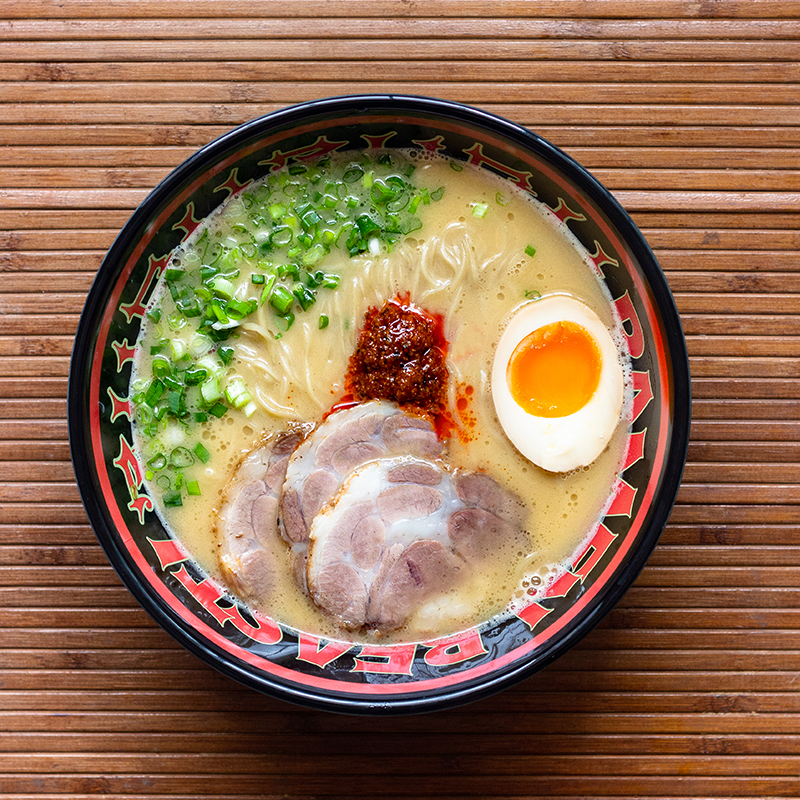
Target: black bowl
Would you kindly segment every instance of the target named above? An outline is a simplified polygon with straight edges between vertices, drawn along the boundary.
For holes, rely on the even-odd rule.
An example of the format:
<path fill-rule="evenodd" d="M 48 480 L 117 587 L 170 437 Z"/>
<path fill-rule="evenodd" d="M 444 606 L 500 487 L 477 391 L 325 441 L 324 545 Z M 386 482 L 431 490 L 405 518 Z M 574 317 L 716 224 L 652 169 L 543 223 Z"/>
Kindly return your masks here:
<path fill-rule="evenodd" d="M 449 707 L 489 695 L 541 669 L 570 648 L 609 612 L 640 572 L 662 532 L 675 499 L 686 457 L 690 416 L 690 387 L 686 346 L 675 305 L 663 273 L 641 233 L 613 196 L 577 162 L 532 132 L 496 116 L 455 103 L 417 97 L 374 95 L 327 99 L 294 106 L 246 123 L 199 150 L 170 174 L 141 204 L 112 245 L 91 288 L 77 333 L 69 382 L 69 433 L 74 468 L 88 517 L 111 563 L 137 600 L 168 633 L 214 668 L 254 689 L 311 707 L 365 714 L 411 713 Z M 575 553 L 572 566 L 539 600 L 506 619 L 434 641 L 381 646 L 324 641 L 245 610 L 188 558 L 186 552 L 166 533 L 142 484 L 142 472 L 133 450 L 128 392 L 132 355 L 145 306 L 169 254 L 225 198 L 290 158 L 310 157 L 334 149 L 377 147 L 425 148 L 476 164 L 531 192 L 569 226 L 603 274 L 624 324 L 633 365 L 636 395 L 627 459 L 608 511 L 587 547 Z"/>

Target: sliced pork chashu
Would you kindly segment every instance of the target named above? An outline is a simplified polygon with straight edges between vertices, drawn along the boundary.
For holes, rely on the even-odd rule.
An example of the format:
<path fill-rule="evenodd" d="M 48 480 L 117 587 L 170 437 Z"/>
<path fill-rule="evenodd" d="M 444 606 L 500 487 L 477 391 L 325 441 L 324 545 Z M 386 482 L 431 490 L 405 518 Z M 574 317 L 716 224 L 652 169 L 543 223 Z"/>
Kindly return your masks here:
<path fill-rule="evenodd" d="M 336 496 L 344 481 L 353 470 L 366 463 L 388 455 L 403 454 L 431 458 L 438 458 L 444 450 L 432 425 L 427 419 L 402 410 L 392 403 L 381 401 L 371 401 L 331 414 L 297 449 L 290 459 L 281 501 L 282 532 L 289 544 L 302 545 L 308 541 L 311 523 L 319 511 Z"/>
<path fill-rule="evenodd" d="M 403 456 L 376 460 L 356 469 L 345 481 L 335 501 L 319 512 L 313 521 L 307 573 L 309 590 L 313 601 L 350 630 L 365 626 L 378 631 L 389 631 L 400 627 L 431 598 L 446 595 L 457 588 L 473 567 L 520 532 L 520 508 L 517 499 L 487 475 L 448 470 L 442 463 Z"/>
<path fill-rule="evenodd" d="M 277 434 L 254 449 L 243 459 L 226 487 L 216 524 L 219 563 L 224 577 L 230 586 L 243 598 L 260 599 L 267 597 L 279 581 L 277 570 L 286 568 L 286 558 L 280 556 L 286 547 L 279 537 L 278 524 L 279 499 L 290 455 L 304 438 L 301 432 L 288 431 Z"/>

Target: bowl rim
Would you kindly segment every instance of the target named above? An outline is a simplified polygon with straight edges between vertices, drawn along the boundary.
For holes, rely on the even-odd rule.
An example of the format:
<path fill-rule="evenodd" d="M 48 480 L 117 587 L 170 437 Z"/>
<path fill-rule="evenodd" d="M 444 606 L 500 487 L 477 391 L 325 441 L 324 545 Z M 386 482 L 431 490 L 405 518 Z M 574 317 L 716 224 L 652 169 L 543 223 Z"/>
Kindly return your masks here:
<path fill-rule="evenodd" d="M 122 582 L 148 614 L 181 645 L 223 674 L 262 693 L 315 709 L 362 714 L 404 714 L 443 709 L 478 700 L 521 681 L 556 660 L 591 631 L 610 612 L 640 573 L 660 538 L 677 496 L 688 451 L 691 411 L 691 392 L 688 352 L 675 301 L 659 263 L 638 227 L 611 192 L 572 157 L 528 128 L 487 111 L 452 101 L 408 94 L 362 94 L 317 99 L 283 108 L 242 123 L 203 146 L 164 177 L 138 206 L 117 235 L 99 267 L 82 310 L 72 352 L 68 383 L 68 430 L 72 463 L 81 498 L 95 536 Z M 260 134 L 320 114 L 342 115 L 380 110 L 390 114 L 410 112 L 467 123 L 503 137 L 553 163 L 604 212 L 639 265 L 663 324 L 670 396 L 670 439 L 660 482 L 649 519 L 635 549 L 614 579 L 577 622 L 543 644 L 534 657 L 523 658 L 483 675 L 428 695 L 410 694 L 377 698 L 349 693 L 345 684 L 341 696 L 332 696 L 323 689 L 290 684 L 273 675 L 256 674 L 240 661 L 233 662 L 200 636 L 149 590 L 123 553 L 103 512 L 85 446 L 88 438 L 84 387 L 98 321 L 104 310 L 104 298 L 119 276 L 120 258 L 161 203 L 202 165 L 213 162 Z"/>

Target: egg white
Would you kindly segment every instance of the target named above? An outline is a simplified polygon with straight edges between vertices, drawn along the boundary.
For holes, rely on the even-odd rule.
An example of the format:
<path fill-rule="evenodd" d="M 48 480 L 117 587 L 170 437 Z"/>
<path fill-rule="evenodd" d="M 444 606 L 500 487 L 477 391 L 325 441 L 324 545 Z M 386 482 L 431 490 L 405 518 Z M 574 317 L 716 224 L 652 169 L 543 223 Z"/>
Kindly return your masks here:
<path fill-rule="evenodd" d="M 502 428 L 515 447 L 528 459 L 543 469 L 552 472 L 566 472 L 591 464 L 606 448 L 620 420 L 623 403 L 624 375 L 617 347 L 611 335 L 597 315 L 586 305 L 572 296 L 564 294 L 550 294 L 520 306 L 515 312 L 502 333 L 495 353 L 492 372 L 492 392 L 494 404 Z M 583 327 L 594 339 L 601 353 L 601 371 L 597 389 L 588 402 L 575 413 L 560 417 L 541 417 L 529 413 L 517 404 L 510 392 L 507 376 L 508 364 L 517 345 L 530 333 L 542 327 L 558 321 L 570 321 Z"/>

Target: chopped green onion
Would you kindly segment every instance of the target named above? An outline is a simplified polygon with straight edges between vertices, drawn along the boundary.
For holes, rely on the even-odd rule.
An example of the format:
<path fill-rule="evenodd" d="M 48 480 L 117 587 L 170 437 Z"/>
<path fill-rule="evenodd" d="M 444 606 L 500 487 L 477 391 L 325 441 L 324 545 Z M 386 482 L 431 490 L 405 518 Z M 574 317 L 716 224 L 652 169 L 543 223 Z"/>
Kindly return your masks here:
<path fill-rule="evenodd" d="M 321 221 L 322 217 L 312 208 L 301 216 L 300 220 L 302 225 L 305 230 L 308 230 Z"/>
<path fill-rule="evenodd" d="M 221 306 L 217 303 L 211 303 L 210 308 L 219 323 L 226 324 L 231 321 Z"/>
<path fill-rule="evenodd" d="M 269 298 L 270 296 L 276 281 L 276 277 L 274 274 L 268 276 L 264 287 L 260 296 L 259 305 L 263 305 Z"/>
<path fill-rule="evenodd" d="M 197 480 L 193 480 L 189 481 L 186 481 L 187 494 L 191 496 L 200 496 L 201 492 L 199 484 Z"/>
<path fill-rule="evenodd" d="M 154 456 L 147 462 L 147 466 L 154 470 L 160 470 L 164 468 L 167 464 L 167 459 L 163 453 L 159 453 Z"/>
<path fill-rule="evenodd" d="M 395 198 L 396 194 L 395 190 L 387 185 L 385 182 L 379 179 L 373 182 L 371 188 L 371 196 L 374 202 L 379 205 L 384 204 Z"/>
<path fill-rule="evenodd" d="M 315 293 L 302 283 L 296 283 L 291 291 L 303 310 L 306 311 L 313 305 L 316 300 Z"/>
<path fill-rule="evenodd" d="M 536 290 L 526 290 L 524 293 L 525 298 L 530 299 L 537 299 L 541 297 L 541 293 Z"/>
<path fill-rule="evenodd" d="M 238 320 L 243 318 L 256 310 L 258 306 L 257 301 L 254 300 L 240 301 L 235 298 L 229 301 L 225 309 L 228 316 L 232 319 Z"/>
<path fill-rule="evenodd" d="M 198 385 L 207 378 L 208 374 L 207 370 L 201 367 L 193 367 L 186 370 L 184 378 L 186 385 Z"/>
<path fill-rule="evenodd" d="M 174 390 L 169 393 L 168 400 L 169 408 L 173 415 L 178 416 L 184 416 L 186 413 L 185 393 L 181 390 Z"/>
<path fill-rule="evenodd" d="M 160 308 L 156 307 L 146 312 L 146 316 L 152 321 L 157 324 L 161 318 L 162 312 Z"/>
<path fill-rule="evenodd" d="M 234 349 L 231 347 L 221 347 L 217 349 L 217 354 L 220 359 L 225 365 L 229 365 L 234 355 Z"/>
<path fill-rule="evenodd" d="M 536 250 L 532 245 L 528 245 L 525 249 L 525 253 L 527 256 L 532 257 L 536 254 Z"/>
<path fill-rule="evenodd" d="M 210 353 L 205 355 L 197 361 L 194 367 L 196 369 L 204 369 L 209 377 L 217 375 L 222 371 L 217 359 Z"/>
<path fill-rule="evenodd" d="M 281 247 L 290 243 L 293 237 L 293 232 L 291 227 L 284 225 L 275 228 L 269 238 L 271 244 L 276 247 Z"/>
<path fill-rule="evenodd" d="M 200 386 L 200 391 L 203 401 L 207 405 L 211 405 L 222 397 L 222 393 L 218 377 L 215 376 L 203 382 Z M 213 409 L 209 409 L 210 413 L 213 413 Z"/>
<path fill-rule="evenodd" d="M 181 469 L 192 465 L 195 460 L 192 452 L 185 447 L 180 446 L 175 448 L 171 451 L 169 461 L 171 465 L 176 468 Z"/>
<path fill-rule="evenodd" d="M 264 284 L 266 280 L 266 276 L 262 273 L 251 273 L 251 283 L 255 285 Z"/>
<path fill-rule="evenodd" d="M 335 289 L 338 285 L 340 280 L 340 276 L 335 274 L 326 274 L 322 280 L 321 285 L 327 288 Z"/>
<path fill-rule="evenodd" d="M 318 326 L 320 330 L 327 328 L 329 324 L 329 317 L 323 313 L 319 318 L 319 322 Z"/>
<path fill-rule="evenodd" d="M 208 409 L 209 413 L 218 418 L 220 418 L 227 412 L 227 408 L 223 403 L 216 403 Z"/>
<path fill-rule="evenodd" d="M 474 203 L 472 210 L 472 215 L 478 218 L 484 218 L 488 210 L 488 205 L 483 203 Z"/>
<path fill-rule="evenodd" d="M 163 394 L 166 387 L 164 383 L 156 377 L 145 392 L 144 401 L 149 407 L 154 407 Z"/>
<path fill-rule="evenodd" d="M 175 376 L 168 375 L 163 378 L 165 384 L 167 388 L 173 391 L 179 391 L 183 390 L 184 384 L 182 380 Z"/>
<path fill-rule="evenodd" d="M 179 338 L 173 338 L 170 343 L 173 360 L 177 361 L 184 357 L 187 353 L 188 349 L 186 342 Z"/>
<path fill-rule="evenodd" d="M 305 266 L 311 266 L 323 258 L 326 253 L 326 249 L 324 245 L 320 243 L 317 243 L 304 255 L 302 261 Z"/>
<path fill-rule="evenodd" d="M 295 320 L 295 315 L 290 312 L 288 314 L 279 316 L 276 317 L 276 326 L 284 332 L 288 331 L 291 327 Z M 278 334 L 279 337 L 282 334 Z"/>
<path fill-rule="evenodd" d="M 270 299 L 270 303 L 275 310 L 281 315 L 286 315 L 291 308 L 294 300 L 293 294 L 285 287 L 281 285 L 277 285 L 272 292 Z"/>
<path fill-rule="evenodd" d="M 295 264 L 286 264 L 278 267 L 278 273 L 280 277 L 286 277 L 287 275 L 297 278 L 299 275 L 299 267 Z"/>
<path fill-rule="evenodd" d="M 164 492 L 162 498 L 165 507 L 178 507 L 182 506 L 182 497 L 180 491 Z"/>
<path fill-rule="evenodd" d="M 157 356 L 153 358 L 152 365 L 152 371 L 154 375 L 159 378 L 163 378 L 171 373 L 171 363 L 166 357 L 157 355 Z"/>
<path fill-rule="evenodd" d="M 344 171 L 343 180 L 346 183 L 353 183 L 359 180 L 364 175 L 364 171 L 360 165 L 353 163 Z"/>
<path fill-rule="evenodd" d="M 270 215 L 275 222 L 283 218 L 287 211 L 287 208 L 281 203 L 275 203 L 269 207 L 269 211 Z"/>
<path fill-rule="evenodd" d="M 211 457 L 210 453 L 200 441 L 194 446 L 193 452 L 202 463 L 208 463 Z"/>
<path fill-rule="evenodd" d="M 208 421 L 208 414 L 205 412 L 195 412 L 194 417 L 196 422 L 200 423 L 204 423 Z"/>
<path fill-rule="evenodd" d="M 238 377 L 234 377 L 229 383 L 225 390 L 225 396 L 227 400 L 233 407 L 238 409 L 251 402 L 252 398 L 243 380 Z"/>
<path fill-rule="evenodd" d="M 219 269 L 217 267 L 209 266 L 200 266 L 200 276 L 202 281 L 206 282 L 212 278 L 219 273 Z"/>
<path fill-rule="evenodd" d="M 209 285 L 216 295 L 226 300 L 230 300 L 233 296 L 234 292 L 234 287 L 231 281 L 220 275 L 216 275 L 209 283 Z"/>
<path fill-rule="evenodd" d="M 184 315 L 177 311 L 170 314 L 168 320 L 168 324 L 171 329 L 176 331 L 181 329 L 185 326 L 187 321 Z"/>

